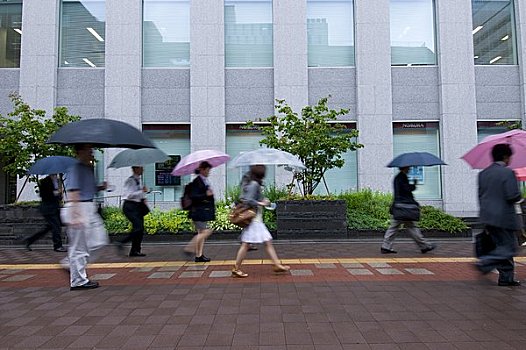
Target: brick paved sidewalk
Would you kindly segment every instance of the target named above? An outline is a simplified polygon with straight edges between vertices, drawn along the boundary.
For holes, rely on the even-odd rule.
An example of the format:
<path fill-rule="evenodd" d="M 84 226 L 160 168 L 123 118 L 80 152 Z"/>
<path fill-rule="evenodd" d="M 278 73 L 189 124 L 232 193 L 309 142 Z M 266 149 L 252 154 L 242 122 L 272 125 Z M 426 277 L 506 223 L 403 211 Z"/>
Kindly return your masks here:
<path fill-rule="evenodd" d="M 113 247 L 105 248 L 97 263 L 89 266 L 89 276 L 100 281 L 102 288 L 85 291 L 68 291 L 66 274 L 56 263 L 63 255 L 45 247 L 28 252 L 23 249 L 0 248 L 0 349 L 303 349 L 523 349 L 526 341 L 526 287 L 512 288 L 495 286 L 495 273 L 481 279 L 472 269 L 472 244 L 467 241 L 441 241 L 437 250 L 423 256 L 412 242 L 400 240 L 396 245 L 399 255 L 379 255 L 379 242 L 276 242 L 277 254 L 293 267 L 290 274 L 273 274 L 262 249 L 248 254 L 244 269 L 250 276 L 245 279 L 230 278 L 229 270 L 238 245 L 234 241 L 206 245 L 206 254 L 214 260 L 209 264 L 188 262 L 182 253 L 182 245 L 146 245 L 143 250 L 149 255 L 143 258 L 118 257 Z M 525 256 L 518 258 L 517 278 L 526 278 Z"/>

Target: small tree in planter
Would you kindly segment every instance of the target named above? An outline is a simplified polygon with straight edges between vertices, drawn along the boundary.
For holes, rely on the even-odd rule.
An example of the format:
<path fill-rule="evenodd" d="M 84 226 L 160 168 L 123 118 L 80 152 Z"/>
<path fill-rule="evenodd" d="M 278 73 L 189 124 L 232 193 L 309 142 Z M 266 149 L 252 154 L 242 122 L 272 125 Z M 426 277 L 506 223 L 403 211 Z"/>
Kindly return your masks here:
<path fill-rule="evenodd" d="M 27 175 L 26 172 L 36 160 L 53 155 L 74 155 L 72 149 L 61 145 L 50 144 L 46 144 L 46 142 L 52 134 L 64 125 L 80 119 L 78 116 L 69 115 L 66 107 L 57 107 L 51 117 L 46 117 L 46 111 L 33 109 L 17 94 L 10 94 L 14 109 L 5 117 L 0 114 L 0 134 L 2 138 L 2 142 L 0 142 L 0 163 L 5 164 L 3 169 L 7 174 L 17 175 L 20 179 Z M 25 179 L 36 183 L 37 176 L 32 176 Z"/>
<path fill-rule="evenodd" d="M 324 178 L 324 174 L 330 169 L 343 167 L 345 162 L 342 156 L 345 152 L 355 150 L 364 146 L 354 140 L 358 135 L 358 130 L 350 130 L 336 121 L 338 117 L 349 113 L 348 109 L 333 110 L 328 107 L 328 96 L 319 100 L 316 106 L 305 106 L 299 115 L 283 100 L 277 99 L 275 107 L 278 113 L 265 119 L 261 120 L 270 124 L 259 126 L 265 138 L 259 142 L 269 147 L 285 151 L 295 155 L 305 164 L 306 169 L 297 173 L 295 177 L 301 184 L 304 196 L 312 195 L 316 188 Z"/>

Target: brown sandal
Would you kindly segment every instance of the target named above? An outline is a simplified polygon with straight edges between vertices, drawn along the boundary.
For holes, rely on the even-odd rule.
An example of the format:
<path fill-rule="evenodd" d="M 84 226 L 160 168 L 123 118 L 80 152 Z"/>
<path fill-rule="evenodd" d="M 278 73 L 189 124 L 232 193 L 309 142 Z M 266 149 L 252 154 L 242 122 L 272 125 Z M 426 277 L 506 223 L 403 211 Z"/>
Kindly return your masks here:
<path fill-rule="evenodd" d="M 286 272 L 290 270 L 290 266 L 289 266 L 278 264 L 279 265 L 274 265 L 272 268 L 273 271 L 278 273 L 279 272 Z"/>
<path fill-rule="evenodd" d="M 244 278 L 248 277 L 248 274 L 240 270 L 235 267 L 232 270 L 232 277 L 240 278 Z"/>

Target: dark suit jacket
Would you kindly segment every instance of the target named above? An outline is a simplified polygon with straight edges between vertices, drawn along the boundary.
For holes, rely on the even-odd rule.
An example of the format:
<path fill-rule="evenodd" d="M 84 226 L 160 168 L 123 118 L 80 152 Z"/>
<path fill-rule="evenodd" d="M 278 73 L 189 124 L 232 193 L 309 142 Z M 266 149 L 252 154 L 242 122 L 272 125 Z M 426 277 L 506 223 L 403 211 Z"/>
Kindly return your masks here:
<path fill-rule="evenodd" d="M 416 189 L 415 185 L 410 184 L 408 178 L 406 174 L 400 171 L 395 178 L 393 182 L 394 192 L 394 202 L 407 203 L 417 203 L 414 197 L 412 192 Z"/>
<path fill-rule="evenodd" d="M 55 187 L 51 177 L 48 176 L 43 179 L 39 181 L 39 192 L 41 199 L 40 211 L 44 215 L 51 215 L 59 213 L 60 203 L 60 196 L 55 195 L 54 190 L 55 192 Z"/>
<path fill-rule="evenodd" d="M 190 195 L 192 202 L 192 206 L 188 216 L 195 221 L 210 221 L 215 220 L 215 204 L 214 197 L 206 194 L 208 187 L 203 181 L 199 175 L 193 181 L 192 185 L 192 189 Z"/>
<path fill-rule="evenodd" d="M 494 163 L 479 173 L 478 180 L 478 193 L 480 208 L 479 220 L 484 224 L 507 229 L 515 230 L 520 229 L 519 218 L 515 211 L 514 204 L 522 198 L 514 172 L 509 168 L 499 163 Z"/>

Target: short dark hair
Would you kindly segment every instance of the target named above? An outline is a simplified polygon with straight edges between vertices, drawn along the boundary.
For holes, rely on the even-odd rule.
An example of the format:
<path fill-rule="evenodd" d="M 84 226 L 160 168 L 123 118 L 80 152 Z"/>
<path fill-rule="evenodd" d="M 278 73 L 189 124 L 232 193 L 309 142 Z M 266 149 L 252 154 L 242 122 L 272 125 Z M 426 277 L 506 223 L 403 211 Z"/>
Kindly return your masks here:
<path fill-rule="evenodd" d="M 205 161 L 202 161 L 199 166 L 195 169 L 194 173 L 197 174 L 199 174 L 201 169 L 211 169 L 212 167 L 212 166 L 209 162 Z"/>
<path fill-rule="evenodd" d="M 251 179 L 257 182 L 261 185 L 264 178 L 266 174 L 266 169 L 265 165 L 251 165 L 250 167 Z"/>
<path fill-rule="evenodd" d="M 513 151 L 509 144 L 496 144 L 492 149 L 492 155 L 493 161 L 497 162 L 498 161 L 502 161 L 507 157 L 511 157 L 513 153 Z"/>
<path fill-rule="evenodd" d="M 94 147 L 90 144 L 87 144 L 84 143 L 80 144 L 74 144 L 73 146 L 76 154 L 78 154 L 78 152 L 83 150 L 85 149 L 92 148 Z"/>

